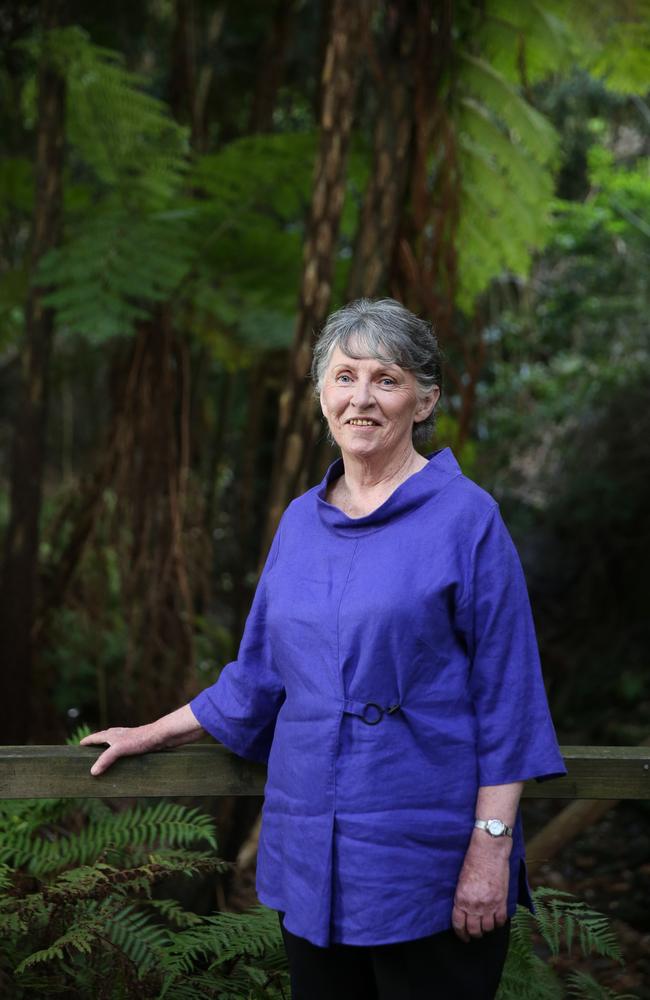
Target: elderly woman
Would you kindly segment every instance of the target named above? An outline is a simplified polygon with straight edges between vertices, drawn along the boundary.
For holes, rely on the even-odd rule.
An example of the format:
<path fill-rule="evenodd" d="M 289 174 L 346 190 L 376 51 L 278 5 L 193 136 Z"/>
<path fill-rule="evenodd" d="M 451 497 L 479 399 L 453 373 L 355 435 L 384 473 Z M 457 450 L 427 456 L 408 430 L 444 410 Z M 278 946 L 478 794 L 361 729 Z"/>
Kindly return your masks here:
<path fill-rule="evenodd" d="M 316 345 L 313 372 L 321 408 L 342 456 L 330 467 L 322 483 L 292 502 L 284 513 L 259 582 L 236 662 L 226 665 L 217 682 L 180 710 L 138 729 L 108 729 L 81 742 L 110 744 L 91 770 L 98 775 L 120 756 L 177 745 L 210 733 L 241 756 L 269 763 L 257 875 L 258 898 L 279 911 L 291 969 L 294 1000 L 494 997 L 506 955 L 510 919 L 518 902 L 530 905 L 518 804 L 524 780 L 565 773 L 547 706 L 526 587 L 518 557 L 493 498 L 464 476 L 448 447 L 424 458 L 413 444 L 430 436 L 441 380 L 439 349 L 430 326 L 393 300 L 356 301 L 331 315 Z"/>

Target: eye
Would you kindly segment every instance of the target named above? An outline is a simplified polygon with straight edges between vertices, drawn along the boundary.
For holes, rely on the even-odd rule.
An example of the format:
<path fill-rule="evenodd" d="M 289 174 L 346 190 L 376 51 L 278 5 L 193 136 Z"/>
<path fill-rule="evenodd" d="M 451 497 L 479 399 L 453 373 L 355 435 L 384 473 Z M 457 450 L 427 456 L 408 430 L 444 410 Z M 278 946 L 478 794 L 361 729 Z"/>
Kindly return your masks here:
<path fill-rule="evenodd" d="M 392 378 L 388 376 L 384 376 L 380 379 L 380 383 L 389 387 L 396 385 L 396 381 Z"/>
<path fill-rule="evenodd" d="M 351 382 L 351 378 L 348 374 L 344 373 L 339 373 L 341 374 L 337 375 L 335 381 L 340 382 L 346 383 Z"/>

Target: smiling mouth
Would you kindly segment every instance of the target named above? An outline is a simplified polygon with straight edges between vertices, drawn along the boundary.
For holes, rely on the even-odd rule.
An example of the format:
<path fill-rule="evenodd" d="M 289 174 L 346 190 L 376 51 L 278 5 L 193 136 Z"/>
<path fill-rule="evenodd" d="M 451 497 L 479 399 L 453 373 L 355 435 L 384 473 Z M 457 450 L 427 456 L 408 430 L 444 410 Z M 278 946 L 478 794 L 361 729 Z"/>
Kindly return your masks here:
<path fill-rule="evenodd" d="M 378 425 L 376 421 L 368 419 L 354 418 L 347 421 L 347 423 L 353 426 L 376 426 Z"/>

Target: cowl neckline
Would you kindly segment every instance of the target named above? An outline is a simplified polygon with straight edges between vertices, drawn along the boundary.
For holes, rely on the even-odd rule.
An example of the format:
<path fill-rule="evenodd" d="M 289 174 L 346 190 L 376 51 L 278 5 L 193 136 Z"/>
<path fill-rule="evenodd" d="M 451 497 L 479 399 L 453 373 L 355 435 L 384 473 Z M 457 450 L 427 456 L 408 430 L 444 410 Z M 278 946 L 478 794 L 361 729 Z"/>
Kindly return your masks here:
<path fill-rule="evenodd" d="M 351 518 L 339 508 L 325 500 L 329 485 L 344 472 L 343 460 L 339 458 L 330 465 L 321 484 L 317 487 L 316 496 L 319 515 L 325 525 L 338 533 L 358 536 L 378 529 L 390 522 L 407 514 L 435 496 L 454 477 L 463 474 L 450 448 L 448 447 L 427 455 L 427 465 L 411 475 L 399 485 L 380 506 L 368 514 L 358 518 Z"/>

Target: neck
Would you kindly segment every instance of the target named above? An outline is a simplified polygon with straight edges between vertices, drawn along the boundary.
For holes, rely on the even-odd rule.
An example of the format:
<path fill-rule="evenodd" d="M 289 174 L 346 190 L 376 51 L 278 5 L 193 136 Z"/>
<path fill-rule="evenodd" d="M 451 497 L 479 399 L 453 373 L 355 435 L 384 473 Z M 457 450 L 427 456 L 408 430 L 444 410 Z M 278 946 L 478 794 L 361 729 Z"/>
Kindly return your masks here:
<path fill-rule="evenodd" d="M 369 496 L 386 491 L 391 491 L 415 472 L 423 468 L 427 463 L 426 459 L 417 452 L 410 440 L 403 448 L 387 456 L 383 454 L 365 457 L 343 453 L 343 457 L 345 485 L 351 496 Z"/>

